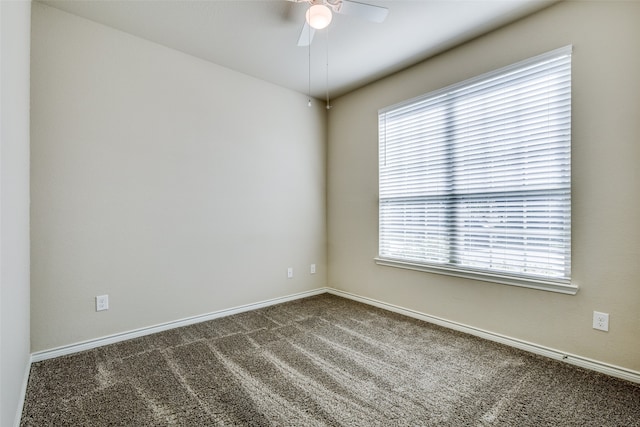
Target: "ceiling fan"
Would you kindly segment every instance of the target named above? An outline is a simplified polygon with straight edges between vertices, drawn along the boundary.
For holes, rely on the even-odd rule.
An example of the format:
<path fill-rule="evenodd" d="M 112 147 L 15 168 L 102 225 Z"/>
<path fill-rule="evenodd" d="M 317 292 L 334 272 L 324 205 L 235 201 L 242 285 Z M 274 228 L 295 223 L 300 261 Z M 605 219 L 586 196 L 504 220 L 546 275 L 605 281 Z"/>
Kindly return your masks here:
<path fill-rule="evenodd" d="M 307 3 L 310 5 L 305 16 L 305 22 L 298 41 L 298 46 L 307 46 L 311 44 L 316 29 L 322 29 L 328 26 L 331 22 L 333 13 L 356 16 L 372 22 L 381 23 L 386 19 L 388 12 L 388 8 L 347 0 L 287 0 L 296 3 Z"/>

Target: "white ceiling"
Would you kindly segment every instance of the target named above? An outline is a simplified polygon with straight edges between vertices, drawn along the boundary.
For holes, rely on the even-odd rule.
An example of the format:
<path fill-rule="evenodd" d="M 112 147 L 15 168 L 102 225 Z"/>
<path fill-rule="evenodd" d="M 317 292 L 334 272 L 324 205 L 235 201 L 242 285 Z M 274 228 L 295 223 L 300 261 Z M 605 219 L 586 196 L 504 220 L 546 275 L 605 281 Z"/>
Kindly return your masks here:
<path fill-rule="evenodd" d="M 296 46 L 308 4 L 277 0 L 42 0 L 46 4 L 223 66 L 302 93 L 308 93 L 310 80 L 312 96 L 324 99 L 329 87 L 329 97 L 334 98 L 427 58 L 465 41 L 548 6 L 558 0 L 358 0 L 362 2 L 386 7 L 390 10 L 385 23 L 373 23 L 351 16 L 336 14 L 328 30 L 317 31 L 311 48 Z"/>

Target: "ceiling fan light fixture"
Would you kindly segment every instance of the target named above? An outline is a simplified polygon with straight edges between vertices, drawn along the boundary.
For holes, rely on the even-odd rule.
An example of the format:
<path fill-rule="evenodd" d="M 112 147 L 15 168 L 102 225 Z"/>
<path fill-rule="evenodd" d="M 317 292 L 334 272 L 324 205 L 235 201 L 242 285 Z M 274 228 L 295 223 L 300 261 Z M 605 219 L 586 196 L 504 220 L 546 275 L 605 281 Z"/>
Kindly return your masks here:
<path fill-rule="evenodd" d="M 332 19 L 332 13 L 329 7 L 325 5 L 321 4 L 317 4 L 311 6 L 306 13 L 306 21 L 312 28 L 317 29 L 322 29 L 327 27 L 330 23 Z"/>

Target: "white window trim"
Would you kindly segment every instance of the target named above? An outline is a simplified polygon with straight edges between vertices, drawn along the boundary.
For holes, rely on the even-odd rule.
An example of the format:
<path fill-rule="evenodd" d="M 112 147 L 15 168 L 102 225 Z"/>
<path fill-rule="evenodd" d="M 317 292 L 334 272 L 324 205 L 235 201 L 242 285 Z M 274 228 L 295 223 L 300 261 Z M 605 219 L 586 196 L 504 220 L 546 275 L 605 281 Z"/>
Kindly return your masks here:
<path fill-rule="evenodd" d="M 435 264 L 417 263 L 403 260 L 386 258 L 378 256 L 373 259 L 377 265 L 463 278 L 539 290 L 548 291 L 570 295 L 575 295 L 579 289 L 578 285 L 572 280 L 548 280 L 544 278 L 526 277 L 518 277 L 506 275 L 502 275 L 498 272 L 486 272 L 460 268 L 449 265 L 441 267 Z M 507 72 L 511 69 L 519 68 L 529 63 L 535 63 L 546 57 L 572 53 L 573 47 L 569 45 L 563 47 L 481 75 L 429 93 L 428 97 L 434 97 L 448 92 L 455 88 L 489 78 Z M 418 101 L 425 98 L 425 94 L 381 109 L 380 113 L 395 109 Z"/>
<path fill-rule="evenodd" d="M 539 290 L 556 292 L 571 295 L 575 295 L 578 291 L 578 286 L 574 283 L 561 283 L 539 279 L 519 278 L 508 276 L 503 276 L 497 273 L 484 273 L 476 271 L 462 269 L 458 269 L 447 266 L 441 268 L 433 265 L 414 263 L 402 260 L 395 260 L 386 258 L 376 257 L 374 259 L 377 265 L 404 269 L 470 279 L 486 282 L 522 287 Z"/>

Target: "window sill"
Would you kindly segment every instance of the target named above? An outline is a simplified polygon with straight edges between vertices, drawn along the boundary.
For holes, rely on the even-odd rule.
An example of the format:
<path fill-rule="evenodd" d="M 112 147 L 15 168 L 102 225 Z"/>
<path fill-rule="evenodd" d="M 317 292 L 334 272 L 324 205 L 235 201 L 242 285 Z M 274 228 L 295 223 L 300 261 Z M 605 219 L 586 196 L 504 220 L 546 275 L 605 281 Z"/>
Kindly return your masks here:
<path fill-rule="evenodd" d="M 412 270 L 446 275 L 471 279 L 488 282 L 528 288 L 572 295 L 576 294 L 578 290 L 578 286 L 573 284 L 568 284 L 550 281 L 503 276 L 498 274 L 491 274 L 467 270 L 447 268 L 430 265 L 421 264 L 398 260 L 375 257 L 374 260 L 379 265 Z"/>

